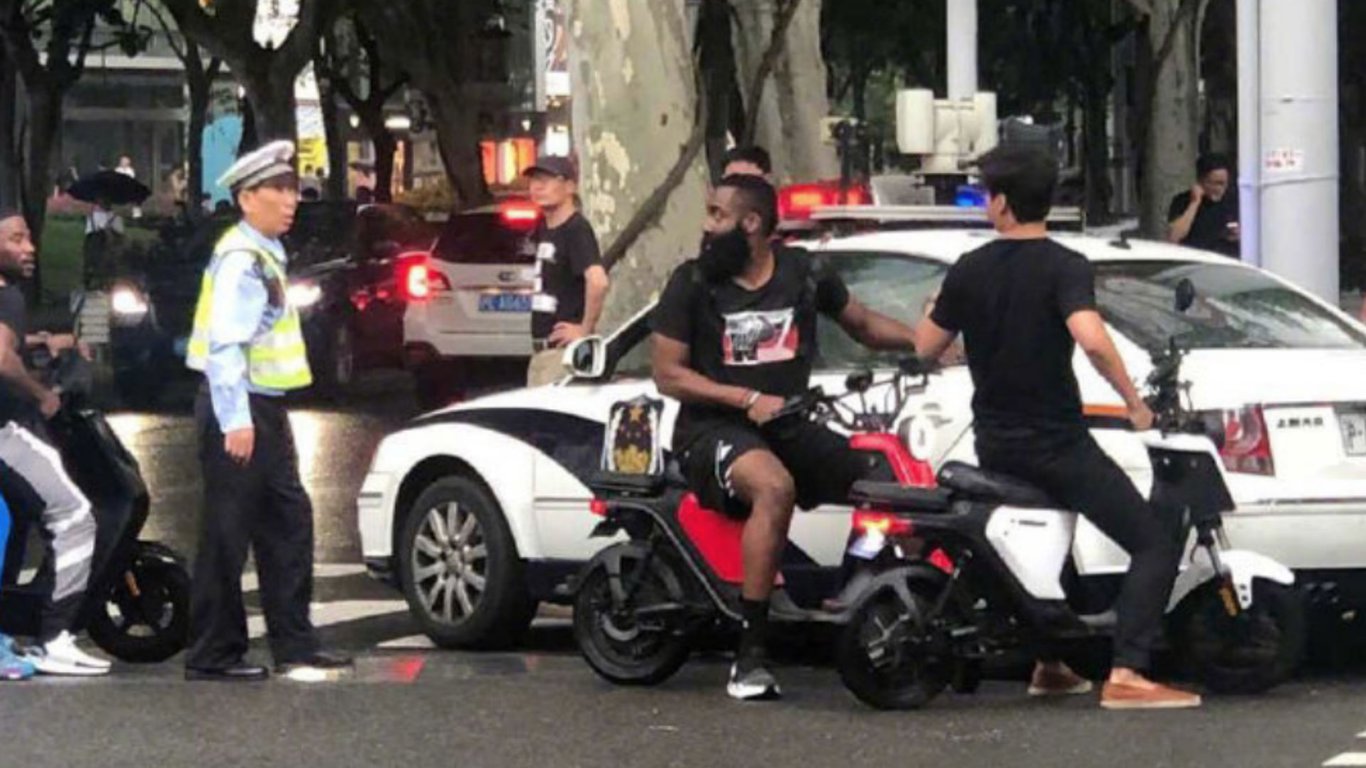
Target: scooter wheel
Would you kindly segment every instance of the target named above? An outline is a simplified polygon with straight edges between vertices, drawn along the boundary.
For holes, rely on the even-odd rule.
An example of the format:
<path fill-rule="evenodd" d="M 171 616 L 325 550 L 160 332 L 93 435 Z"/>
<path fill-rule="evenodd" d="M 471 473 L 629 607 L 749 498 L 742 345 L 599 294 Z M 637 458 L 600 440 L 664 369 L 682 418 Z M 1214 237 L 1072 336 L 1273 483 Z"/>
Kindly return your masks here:
<path fill-rule="evenodd" d="M 1182 604 L 1176 629 L 1177 647 L 1183 673 L 1217 693 L 1250 694 L 1263 692 L 1289 679 L 1302 661 L 1307 635 L 1307 624 L 1302 596 L 1290 587 L 1259 579 L 1254 584 L 1253 605 L 1235 617 L 1228 615 L 1216 584 L 1211 583 L 1191 594 Z"/>
<path fill-rule="evenodd" d="M 909 594 L 913 604 L 907 605 L 894 593 L 889 590 L 858 609 L 840 637 L 837 652 L 837 667 L 843 683 L 861 701 L 877 709 L 892 710 L 908 710 L 923 708 L 948 685 L 952 676 L 951 660 L 941 657 L 934 647 L 922 619 L 930 609 L 930 602 L 912 590 Z"/>
<path fill-rule="evenodd" d="M 591 668 L 604 679 L 619 685 L 655 685 L 674 675 L 687 660 L 691 649 L 685 606 L 686 600 L 679 574 L 670 561 L 658 553 L 646 559 L 624 547 L 620 559 L 620 584 L 637 586 L 624 605 L 613 605 L 612 578 L 605 563 L 598 564 L 582 578 L 574 604 L 574 635 L 581 653 Z"/>
<path fill-rule="evenodd" d="M 96 607 L 87 628 L 91 637 L 99 647 L 120 660 L 132 663 L 157 663 L 165 661 L 184 649 L 188 638 L 190 594 L 190 577 L 182 563 L 155 557 L 148 557 L 139 552 L 126 573 L 132 577 L 119 576 L 106 586 L 104 598 Z"/>

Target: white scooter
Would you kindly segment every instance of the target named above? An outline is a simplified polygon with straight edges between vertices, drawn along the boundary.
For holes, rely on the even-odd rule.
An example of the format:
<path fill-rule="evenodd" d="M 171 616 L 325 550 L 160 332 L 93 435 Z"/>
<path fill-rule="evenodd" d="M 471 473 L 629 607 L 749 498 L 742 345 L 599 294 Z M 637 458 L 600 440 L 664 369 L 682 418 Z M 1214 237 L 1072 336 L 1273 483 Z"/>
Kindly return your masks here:
<path fill-rule="evenodd" d="M 991 655 L 1038 644 L 1083 639 L 1112 633 L 1120 579 L 1078 572 L 1069 562 L 1078 515 L 1058 509 L 1044 493 L 1017 480 L 953 461 L 941 469 L 938 488 L 914 488 L 878 482 L 855 485 L 859 534 L 851 540 L 850 553 L 870 565 L 863 590 L 850 602 L 853 613 L 838 645 L 838 667 L 845 685 L 862 701 L 878 708 L 919 708 L 952 683 L 957 691 L 974 691 L 982 662 Z M 1184 353 L 1174 338 L 1167 353 L 1156 355 L 1148 383 L 1157 424 L 1144 439 L 1155 473 L 1151 503 L 1187 542 L 1168 608 L 1168 639 L 1185 675 L 1217 692 L 1259 693 L 1281 683 L 1295 671 L 1303 654 L 1306 630 L 1303 604 L 1290 569 L 1261 554 L 1228 548 L 1221 515 L 1234 509 L 1215 445 L 1202 418 L 1183 407 L 1180 368 Z M 1194 287 L 1185 280 L 1177 289 L 1177 309 L 1184 312 L 1194 300 Z"/>

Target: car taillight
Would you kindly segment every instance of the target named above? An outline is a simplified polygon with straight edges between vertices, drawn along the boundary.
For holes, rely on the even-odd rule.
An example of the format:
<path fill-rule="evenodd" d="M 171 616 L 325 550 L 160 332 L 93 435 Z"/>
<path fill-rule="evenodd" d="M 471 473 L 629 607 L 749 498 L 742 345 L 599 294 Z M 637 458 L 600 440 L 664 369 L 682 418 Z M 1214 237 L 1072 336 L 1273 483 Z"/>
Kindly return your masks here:
<path fill-rule="evenodd" d="M 531 230 L 536 228 L 541 216 L 541 210 L 533 204 L 523 201 L 509 201 L 502 203 L 499 207 L 499 213 L 501 221 L 510 228 L 520 230 Z"/>
<path fill-rule="evenodd" d="M 1216 440 L 1220 445 L 1220 454 L 1226 470 L 1230 472 L 1274 476 L 1274 464 L 1269 435 L 1262 408 L 1258 406 L 1249 406 L 1240 409 L 1223 411 L 1220 415 L 1222 423 L 1222 440 Z"/>
<path fill-rule="evenodd" d="M 593 515 L 606 518 L 608 514 L 608 506 L 607 502 L 601 499 L 595 498 L 590 501 L 590 511 Z"/>
<path fill-rule="evenodd" d="M 860 535 L 879 534 L 883 536 L 903 536 L 911 534 L 913 527 L 909 520 L 888 512 L 873 510 L 856 510 L 853 515 L 852 527 Z"/>
<path fill-rule="evenodd" d="M 782 188 L 779 193 L 779 219 L 786 221 L 800 221 L 809 220 L 813 211 L 822 207 L 837 205 L 866 205 L 871 201 L 868 189 L 861 185 L 852 185 L 841 192 L 839 181 L 792 185 Z"/>
<path fill-rule="evenodd" d="M 406 301 L 422 301 L 428 299 L 434 292 L 451 291 L 450 281 L 440 272 L 431 268 L 428 257 L 425 253 L 405 254 L 398 259 L 397 282 L 401 296 Z"/>

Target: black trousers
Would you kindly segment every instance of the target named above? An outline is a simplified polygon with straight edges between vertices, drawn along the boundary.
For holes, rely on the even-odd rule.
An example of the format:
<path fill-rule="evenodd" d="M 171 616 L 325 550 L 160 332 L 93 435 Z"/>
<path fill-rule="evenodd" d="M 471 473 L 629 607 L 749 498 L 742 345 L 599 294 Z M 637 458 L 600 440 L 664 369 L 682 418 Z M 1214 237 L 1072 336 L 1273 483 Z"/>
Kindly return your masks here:
<path fill-rule="evenodd" d="M 1162 519 L 1136 489 L 1131 480 L 1088 434 L 1069 442 L 1043 450 L 994 450 L 979 443 L 978 450 L 983 469 L 1007 474 L 1036 485 L 1068 509 L 1080 513 L 1130 554 L 1131 562 L 1115 606 L 1118 621 L 1114 643 L 1114 666 L 1142 670 L 1149 668 L 1152 652 L 1162 638 L 1164 613 L 1177 572 L 1182 546 L 1175 524 Z"/>
<path fill-rule="evenodd" d="M 202 386 L 195 405 L 200 457 L 204 478 L 204 517 L 194 569 L 190 645 L 185 665 L 199 669 L 221 668 L 239 662 L 248 650 L 248 634 L 241 582 L 249 545 L 255 556 L 271 652 L 277 665 L 301 660 L 318 651 L 317 638 L 309 617 L 313 568 L 313 519 L 311 502 L 300 481 L 297 455 L 286 411 L 277 398 L 252 396 L 250 403 L 255 434 L 254 452 L 248 465 L 237 464 L 224 451 L 224 437 L 215 418 L 207 388 Z"/>

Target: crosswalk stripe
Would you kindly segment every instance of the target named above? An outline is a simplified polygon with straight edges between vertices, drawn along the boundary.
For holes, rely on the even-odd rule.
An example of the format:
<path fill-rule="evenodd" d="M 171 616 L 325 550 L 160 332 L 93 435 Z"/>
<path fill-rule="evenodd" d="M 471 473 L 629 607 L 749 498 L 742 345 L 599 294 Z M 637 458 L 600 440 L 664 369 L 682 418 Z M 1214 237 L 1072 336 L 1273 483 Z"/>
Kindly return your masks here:
<path fill-rule="evenodd" d="M 1335 768 L 1355 766 L 1366 766 L 1366 752 L 1349 752 L 1338 755 L 1322 764 L 1326 768 Z"/>
<path fill-rule="evenodd" d="M 340 600 L 323 603 L 313 603 L 311 607 L 312 624 L 316 627 L 324 627 L 381 616 L 407 612 L 408 606 L 404 600 Z M 266 623 L 263 615 L 253 614 L 248 617 L 248 634 L 252 639 L 266 636 Z"/>

